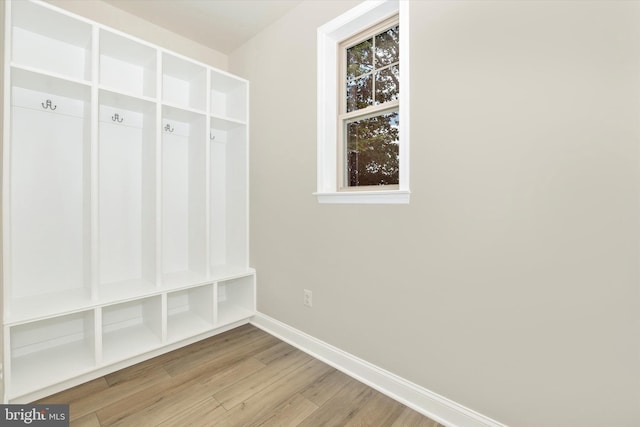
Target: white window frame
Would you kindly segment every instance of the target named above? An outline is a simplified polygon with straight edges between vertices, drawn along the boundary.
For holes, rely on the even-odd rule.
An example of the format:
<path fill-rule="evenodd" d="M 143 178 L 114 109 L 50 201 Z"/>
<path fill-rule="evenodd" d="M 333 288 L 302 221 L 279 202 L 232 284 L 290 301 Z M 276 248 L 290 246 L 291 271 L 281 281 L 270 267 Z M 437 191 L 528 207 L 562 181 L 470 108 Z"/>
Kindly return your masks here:
<path fill-rule="evenodd" d="M 317 163 L 317 190 L 316 195 L 319 203 L 376 204 L 408 204 L 410 199 L 409 182 L 409 80 L 409 0 L 368 0 L 318 28 L 317 53 L 317 109 Z M 340 79 L 338 74 L 339 54 L 338 50 L 341 42 L 394 15 L 399 15 L 400 35 L 400 90 L 399 109 L 400 113 L 399 130 L 399 182 L 398 189 L 366 190 L 351 189 L 347 191 L 338 191 L 338 145 L 337 137 L 338 117 L 338 96 L 343 96 L 339 89 Z"/>

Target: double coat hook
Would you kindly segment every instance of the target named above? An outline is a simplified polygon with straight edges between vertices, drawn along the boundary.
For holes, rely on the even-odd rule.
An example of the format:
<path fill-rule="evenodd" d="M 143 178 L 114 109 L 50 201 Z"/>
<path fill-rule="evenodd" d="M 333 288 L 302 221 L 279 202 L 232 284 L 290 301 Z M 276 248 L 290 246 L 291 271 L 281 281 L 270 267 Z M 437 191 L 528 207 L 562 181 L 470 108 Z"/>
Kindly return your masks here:
<path fill-rule="evenodd" d="M 164 128 L 165 131 L 172 133 L 175 130 L 169 125 L 171 124 L 166 124 L 166 126 Z"/>
<path fill-rule="evenodd" d="M 52 100 L 48 99 L 47 98 L 46 102 L 41 103 L 42 107 L 45 109 L 55 110 L 57 107 L 57 105 L 53 105 L 52 102 Z"/>
<path fill-rule="evenodd" d="M 116 122 L 121 123 L 123 122 L 123 118 L 120 117 L 118 113 L 115 113 L 112 117 L 112 121 L 118 121 Z"/>

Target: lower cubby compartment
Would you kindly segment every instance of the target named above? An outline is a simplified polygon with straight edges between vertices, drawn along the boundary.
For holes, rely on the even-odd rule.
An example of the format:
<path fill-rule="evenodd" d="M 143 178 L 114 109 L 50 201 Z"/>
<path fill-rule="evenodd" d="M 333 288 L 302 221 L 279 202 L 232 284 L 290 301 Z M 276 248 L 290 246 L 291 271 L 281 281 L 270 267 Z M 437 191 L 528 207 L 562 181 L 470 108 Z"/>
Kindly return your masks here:
<path fill-rule="evenodd" d="M 61 314 L 55 317 L 4 326 L 8 344 L 5 350 L 7 388 L 5 400 L 12 403 L 26 403 L 52 394 L 109 372 L 111 368 L 119 369 L 148 357 L 153 357 L 204 337 L 211 336 L 230 328 L 249 321 L 255 313 L 255 273 L 251 269 L 241 272 L 234 270 L 237 275 L 217 276 L 226 279 L 145 296 L 138 299 L 104 304 L 69 314 Z"/>
<path fill-rule="evenodd" d="M 76 376 L 89 372 L 95 368 L 95 319 L 94 310 L 91 310 L 9 327 L 10 341 L 10 352 L 9 397 L 14 398 L 63 381 Z"/>
<path fill-rule="evenodd" d="M 173 342 L 205 332 L 213 328 L 214 322 L 214 310 L 213 285 L 207 285 L 199 287 L 173 292 L 167 294 L 167 342 Z"/>
<path fill-rule="evenodd" d="M 109 364 L 148 352 L 162 345 L 162 299 L 160 295 L 147 298 L 108 306 L 102 308 L 102 364 Z"/>
<path fill-rule="evenodd" d="M 221 326 L 249 318 L 255 314 L 255 276 L 251 275 L 226 281 L 222 281 L 217 284 L 217 314 L 216 325 Z"/>

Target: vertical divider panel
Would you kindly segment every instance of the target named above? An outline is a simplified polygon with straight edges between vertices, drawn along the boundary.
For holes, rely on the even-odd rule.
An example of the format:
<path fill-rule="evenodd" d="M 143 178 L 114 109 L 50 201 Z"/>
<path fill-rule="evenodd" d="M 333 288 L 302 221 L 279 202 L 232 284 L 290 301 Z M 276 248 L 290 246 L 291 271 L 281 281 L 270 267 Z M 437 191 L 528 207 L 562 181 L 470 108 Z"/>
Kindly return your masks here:
<path fill-rule="evenodd" d="M 211 325 L 215 324 L 214 323 L 214 298 L 213 294 L 214 286 L 211 284 L 205 286 L 209 293 L 209 298 L 199 298 L 194 294 L 192 297 L 193 301 L 189 302 L 193 304 L 197 313 L 203 318 Z"/>
<path fill-rule="evenodd" d="M 211 236 L 211 176 L 211 119 L 210 115 L 211 107 L 210 97 L 211 89 L 211 72 L 206 72 L 206 113 L 206 131 L 205 154 L 205 229 L 205 236 Z M 207 237 L 205 240 L 205 273 L 207 278 L 211 277 L 211 264 L 209 261 L 211 258 L 211 239 Z"/>
<path fill-rule="evenodd" d="M 11 347 L 12 349 L 10 329 L 7 325 L 3 328 L 4 340 L 3 338 L 4 346 L 3 352 L 4 358 L 4 386 L 3 388 L 4 392 L 2 398 L 2 403 L 8 403 L 8 398 L 12 392 L 12 376 L 11 353 Z"/>
<path fill-rule="evenodd" d="M 163 306 L 166 306 L 166 294 L 163 294 L 159 296 L 160 298 L 160 307 L 154 307 L 153 304 L 144 304 L 142 308 L 143 310 L 143 318 L 147 318 L 150 319 L 149 325 L 149 329 L 157 336 L 161 343 L 163 343 L 164 338 L 166 330 L 163 326 L 164 323 L 162 313 Z M 151 298 L 158 298 L 157 296 Z"/>
<path fill-rule="evenodd" d="M 162 123 L 162 106 L 160 102 L 162 98 L 162 75 L 163 71 L 162 56 L 162 52 L 157 49 L 156 66 L 156 128 L 155 151 L 155 213 L 156 217 L 155 226 L 155 239 L 156 243 L 155 258 L 155 266 L 156 288 L 162 287 L 162 282 L 163 278 L 162 271 L 163 247 L 162 228 L 163 224 L 162 205 L 162 164 L 163 160 L 162 141 L 162 133 L 161 129 Z"/>
<path fill-rule="evenodd" d="M 214 325 L 218 326 L 219 307 L 218 286 L 218 282 L 214 282 L 216 283 L 213 283 L 213 321 Z"/>
<path fill-rule="evenodd" d="M 3 244 L 2 257 L 2 269 L 3 307 L 2 316 L 4 320 L 11 316 L 11 305 L 7 303 L 13 300 L 12 289 L 13 285 L 11 280 L 12 270 L 11 251 L 6 249 L 11 247 L 11 201 L 10 191 L 11 163 L 10 141 L 12 116 L 9 92 L 11 88 L 11 76 L 10 59 L 13 55 L 12 50 L 11 18 L 12 10 L 11 2 L 5 2 L 4 31 L 4 57 L 3 68 L 4 72 L 3 91 L 3 113 L 2 174 L 2 240 Z M 5 373 L 4 402 L 7 401 L 9 379 L 10 369 L 6 364 L 10 358 L 8 350 L 11 346 L 5 347 Z M 4 328 L 4 334 L 5 346 L 8 342 L 9 338 L 8 328 Z"/>
<path fill-rule="evenodd" d="M 99 98 L 98 85 L 99 73 L 95 70 L 99 70 L 99 31 L 96 25 L 92 27 L 92 68 L 91 111 L 91 146 L 89 152 L 89 161 L 84 163 L 88 166 L 88 171 L 90 175 L 90 194 L 84 200 L 90 200 L 90 221 L 89 240 L 90 244 L 85 247 L 90 248 L 89 253 L 89 274 L 84 275 L 91 285 L 91 297 L 94 301 L 99 299 L 98 289 L 100 268 L 99 263 L 99 196 L 99 153 L 98 149 L 99 143 L 98 139 L 99 103 Z"/>
<path fill-rule="evenodd" d="M 167 294 L 163 293 L 161 296 L 161 319 L 160 317 L 161 325 L 161 339 L 163 344 L 167 343 L 168 338 L 168 319 L 169 315 L 168 313 Z"/>
<path fill-rule="evenodd" d="M 95 362 L 96 366 L 101 366 L 103 362 L 103 356 L 102 333 L 102 311 L 101 307 L 94 308 L 94 346 Z"/>

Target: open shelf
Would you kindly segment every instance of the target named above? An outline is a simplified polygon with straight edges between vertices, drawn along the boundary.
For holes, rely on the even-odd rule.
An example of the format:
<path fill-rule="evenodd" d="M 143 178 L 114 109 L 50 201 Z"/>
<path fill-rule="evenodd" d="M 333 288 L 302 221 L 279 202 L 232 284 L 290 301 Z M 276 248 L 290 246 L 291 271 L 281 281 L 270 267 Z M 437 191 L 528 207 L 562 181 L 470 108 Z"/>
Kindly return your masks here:
<path fill-rule="evenodd" d="M 174 106 L 192 110 L 197 110 L 203 112 L 206 110 L 206 69 L 199 65 L 163 52 L 162 73 L 162 99 L 164 103 Z"/>
<path fill-rule="evenodd" d="M 163 285 L 173 287 L 189 283 L 193 280 L 207 275 L 206 252 L 206 123 L 205 116 L 165 106 L 163 110 L 162 137 L 162 259 Z M 185 282 L 180 282 L 180 278 L 184 278 Z"/>
<path fill-rule="evenodd" d="M 210 111 L 213 116 L 221 118 L 225 118 L 243 123 L 247 121 L 248 99 L 247 95 L 248 83 L 236 77 L 212 70 L 211 75 Z"/>
<path fill-rule="evenodd" d="M 156 282 L 155 241 L 156 207 L 156 104 L 102 90 L 100 90 L 99 125 L 99 273 L 100 299 L 112 284 L 122 291 L 124 287 L 116 285 L 137 283 L 137 287 L 154 287 Z"/>
<path fill-rule="evenodd" d="M 167 294 L 167 338 L 168 342 L 174 342 L 212 329 L 214 322 L 214 313 L 213 306 L 214 302 L 213 293 L 213 285 L 206 285 Z"/>
<path fill-rule="evenodd" d="M 210 131 L 210 264 L 212 270 L 220 266 L 232 265 L 248 267 L 248 233 L 246 224 L 248 220 L 248 202 L 245 194 L 235 189 L 247 187 L 247 126 L 223 120 L 212 119 Z"/>
<path fill-rule="evenodd" d="M 12 44 L 11 48 L 12 62 L 18 64 L 69 77 L 74 79 L 87 81 L 91 80 L 91 25 L 74 19 L 51 9 L 25 1 L 13 1 L 12 6 Z"/>
<path fill-rule="evenodd" d="M 251 275 L 217 283 L 217 307 L 216 326 L 222 326 L 243 320 L 248 319 L 255 314 L 255 275 Z"/>
<path fill-rule="evenodd" d="M 89 206 L 90 178 L 86 165 L 89 154 L 90 134 L 90 87 L 19 69 L 14 69 L 11 90 L 11 114 L 12 118 L 9 181 L 9 236 L 8 279 L 6 284 L 10 301 L 22 300 L 25 306 L 29 306 L 29 299 L 49 295 L 73 293 L 91 299 L 88 256 L 90 211 Z M 14 310 L 8 310 L 19 316 L 24 316 Z"/>
<path fill-rule="evenodd" d="M 133 356 L 145 353 L 159 347 L 162 343 L 162 329 L 161 296 L 155 296 L 147 298 L 108 306 L 102 308 L 102 332 L 103 363 L 108 364 L 123 360 Z"/>
<path fill-rule="evenodd" d="M 220 265 L 211 268 L 210 273 L 211 281 L 224 281 L 255 274 L 255 270 L 244 266 L 234 265 Z"/>
<path fill-rule="evenodd" d="M 5 311 L 5 318 L 8 323 L 13 324 L 71 312 L 90 306 L 92 302 L 91 288 L 87 287 L 81 287 L 79 288 L 28 296 L 23 298 L 17 298 L 12 300 L 9 309 Z"/>
<path fill-rule="evenodd" d="M 70 377 L 82 374 L 95 368 L 94 314 L 92 310 L 10 327 L 11 356 L 10 391 L 11 397 L 17 397 L 60 382 Z"/>
<path fill-rule="evenodd" d="M 156 84 L 157 54 L 155 49 L 108 31 L 100 30 L 100 86 L 137 96 L 152 98 L 156 97 Z"/>

